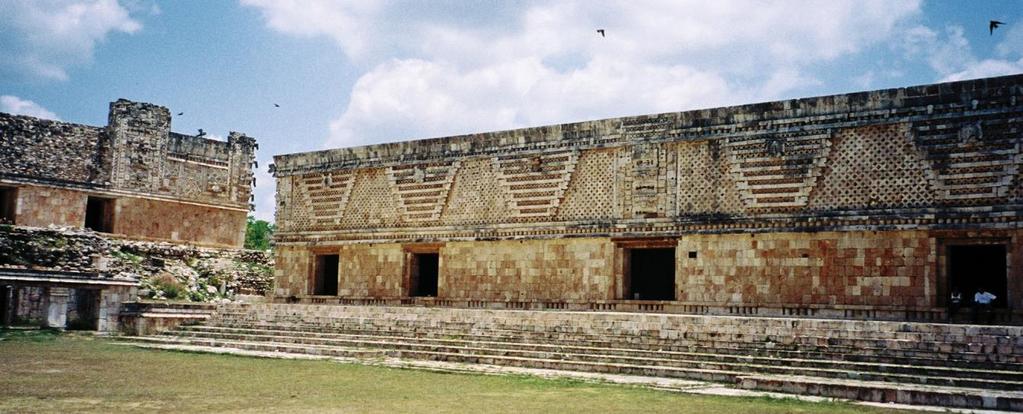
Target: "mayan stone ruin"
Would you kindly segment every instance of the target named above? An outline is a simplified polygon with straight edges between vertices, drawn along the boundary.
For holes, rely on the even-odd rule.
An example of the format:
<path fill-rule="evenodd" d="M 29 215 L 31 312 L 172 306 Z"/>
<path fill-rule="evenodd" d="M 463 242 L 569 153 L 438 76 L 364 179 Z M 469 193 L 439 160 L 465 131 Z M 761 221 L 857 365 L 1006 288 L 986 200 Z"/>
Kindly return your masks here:
<path fill-rule="evenodd" d="M 282 302 L 417 305 L 502 309 L 607 310 L 697 314 L 829 317 L 857 319 L 943 320 L 950 288 L 972 293 L 981 284 L 998 296 L 995 307 L 999 322 L 1023 321 L 1023 181 L 1020 166 L 1023 161 L 1023 75 L 1011 76 L 719 108 L 620 118 L 276 156 L 272 168 L 277 180 L 275 297 Z"/>
<path fill-rule="evenodd" d="M 72 327 L 110 332 L 118 331 L 124 303 L 147 298 L 205 301 L 237 294 L 262 294 L 269 289 L 268 281 L 259 275 L 273 265 L 263 253 L 241 251 L 250 202 L 256 141 L 233 131 L 225 142 L 171 132 L 171 112 L 163 106 L 122 100 L 110 103 L 108 126 L 98 127 L 0 113 L 0 321 L 0 325 L 33 324 L 58 328 Z"/>

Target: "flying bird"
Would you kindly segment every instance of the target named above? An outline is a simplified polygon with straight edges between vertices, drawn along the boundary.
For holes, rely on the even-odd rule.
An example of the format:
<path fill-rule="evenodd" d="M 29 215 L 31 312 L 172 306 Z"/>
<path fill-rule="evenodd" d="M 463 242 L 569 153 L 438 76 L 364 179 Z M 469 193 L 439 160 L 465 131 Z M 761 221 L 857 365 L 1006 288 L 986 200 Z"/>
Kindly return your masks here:
<path fill-rule="evenodd" d="M 279 108 L 280 106 L 279 104 L 275 103 L 274 104 L 273 103 L 274 107 Z"/>
<path fill-rule="evenodd" d="M 1005 23 L 1000 21 L 994 20 L 990 20 L 989 27 L 989 35 L 993 35 L 993 30 L 997 28 L 1001 25 L 1004 25 Z"/>
<path fill-rule="evenodd" d="M 185 113 L 184 112 L 181 112 L 177 113 L 177 116 L 181 116 Z"/>
<path fill-rule="evenodd" d="M 605 33 L 605 29 L 597 29 L 596 32 L 602 36 L 600 37 L 606 37 Z"/>

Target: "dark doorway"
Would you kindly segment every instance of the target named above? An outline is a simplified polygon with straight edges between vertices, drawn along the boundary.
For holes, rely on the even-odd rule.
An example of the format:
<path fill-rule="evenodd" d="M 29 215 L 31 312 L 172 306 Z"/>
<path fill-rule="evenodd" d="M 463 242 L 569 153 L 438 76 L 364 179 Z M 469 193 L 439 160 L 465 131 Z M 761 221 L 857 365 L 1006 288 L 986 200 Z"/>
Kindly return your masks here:
<path fill-rule="evenodd" d="M 962 293 L 965 304 L 970 306 L 977 288 L 981 285 L 997 297 L 991 306 L 999 308 L 1005 308 L 1008 302 L 1006 297 L 1007 289 L 1007 261 L 1005 245 L 962 245 L 948 247 L 949 292 L 957 287 Z"/>
<path fill-rule="evenodd" d="M 675 248 L 637 248 L 628 250 L 628 265 L 626 277 L 627 299 L 642 300 L 675 300 Z"/>
<path fill-rule="evenodd" d="M 17 190 L 14 188 L 0 188 L 0 224 L 15 224 L 17 200 Z"/>
<path fill-rule="evenodd" d="M 9 285 L 0 285 L 0 327 L 8 327 L 11 325 L 13 318 L 13 303 L 14 287 Z"/>
<path fill-rule="evenodd" d="M 85 227 L 97 232 L 108 233 L 113 233 L 114 211 L 114 200 L 110 199 L 90 196 L 87 200 Z"/>
<path fill-rule="evenodd" d="M 318 255 L 316 258 L 316 263 L 313 294 L 318 295 L 336 296 L 338 292 L 339 264 L 339 255 Z"/>
<path fill-rule="evenodd" d="M 436 297 L 438 292 L 439 257 L 438 253 L 413 254 L 412 263 L 411 283 L 410 290 L 411 296 L 426 297 Z"/>
<path fill-rule="evenodd" d="M 71 330 L 97 330 L 100 302 L 100 290 L 92 289 L 72 289 L 69 298 L 67 317 L 67 328 Z"/>

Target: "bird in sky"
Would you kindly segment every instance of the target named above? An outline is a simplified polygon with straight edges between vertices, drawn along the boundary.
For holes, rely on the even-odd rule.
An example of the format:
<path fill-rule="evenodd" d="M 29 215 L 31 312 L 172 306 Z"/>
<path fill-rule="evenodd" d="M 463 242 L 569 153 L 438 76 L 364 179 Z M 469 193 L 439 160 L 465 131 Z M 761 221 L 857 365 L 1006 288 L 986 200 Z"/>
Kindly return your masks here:
<path fill-rule="evenodd" d="M 1005 23 L 1000 21 L 994 20 L 990 20 L 989 27 L 989 35 L 993 35 L 993 30 L 997 28 L 1001 25 L 1004 25 Z"/>
<path fill-rule="evenodd" d="M 203 137 L 206 135 L 205 131 L 201 128 L 199 128 L 198 131 L 197 137 Z"/>
<path fill-rule="evenodd" d="M 274 104 L 273 103 L 274 107 L 279 108 L 280 106 L 279 104 L 275 103 Z"/>
<path fill-rule="evenodd" d="M 185 113 L 184 112 L 181 112 L 177 113 L 177 116 L 181 116 Z"/>
<path fill-rule="evenodd" d="M 602 36 L 600 37 L 606 37 L 605 33 L 605 29 L 597 29 L 596 32 Z"/>

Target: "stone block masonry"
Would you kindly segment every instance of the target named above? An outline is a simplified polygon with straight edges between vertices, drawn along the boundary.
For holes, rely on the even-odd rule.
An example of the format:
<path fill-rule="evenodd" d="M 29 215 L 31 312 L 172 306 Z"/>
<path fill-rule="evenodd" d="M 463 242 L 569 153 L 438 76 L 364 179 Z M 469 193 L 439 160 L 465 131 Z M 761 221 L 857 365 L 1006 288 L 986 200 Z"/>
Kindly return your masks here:
<path fill-rule="evenodd" d="M 250 203 L 256 140 L 232 131 L 225 142 L 171 132 L 171 115 L 166 107 L 122 100 L 111 103 L 107 127 L 95 127 L 0 113 L 0 197 L 4 215 L 0 221 L 29 226 L 43 227 L 51 225 L 92 229 L 134 238 L 165 240 L 226 247 L 240 247 L 244 240 L 245 220 Z"/>
<path fill-rule="evenodd" d="M 273 167 L 277 182 L 277 296 L 319 302 L 374 301 L 490 306 L 651 310 L 702 313 L 805 315 L 900 319 L 943 318 L 948 293 L 958 287 L 969 297 L 982 284 L 1001 298 L 996 307 L 1001 321 L 1021 321 L 1023 292 L 1023 75 L 672 113 L 638 116 L 276 156 Z M 423 280 L 436 289 L 418 289 Z"/>

